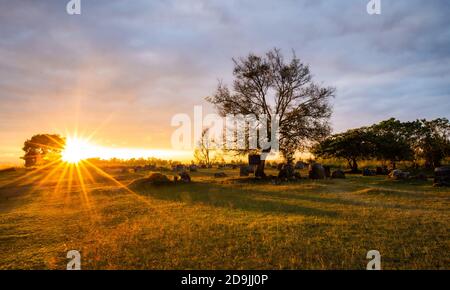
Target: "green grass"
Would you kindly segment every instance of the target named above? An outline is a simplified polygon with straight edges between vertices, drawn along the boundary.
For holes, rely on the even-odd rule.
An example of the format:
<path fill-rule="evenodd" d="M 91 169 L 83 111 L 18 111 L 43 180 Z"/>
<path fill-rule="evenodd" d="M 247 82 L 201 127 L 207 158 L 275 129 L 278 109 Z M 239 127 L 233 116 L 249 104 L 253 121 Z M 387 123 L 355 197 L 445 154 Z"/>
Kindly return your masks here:
<path fill-rule="evenodd" d="M 383 269 L 450 269 L 450 188 L 432 188 L 432 182 L 394 182 L 381 177 L 348 176 L 347 180 L 303 181 L 280 185 L 237 178 L 238 170 L 225 170 L 229 177 L 220 179 L 213 178 L 214 170 L 205 170 L 192 174 L 194 183 L 154 187 L 150 186 L 134 188 L 132 193 L 104 178 L 93 174 L 94 181 L 85 180 L 87 189 L 85 195 L 76 181 L 70 190 L 65 181 L 59 190 L 55 190 L 59 174 L 53 176 L 38 186 L 47 172 L 33 174 L 18 182 L 10 182 L 25 174 L 24 170 L 0 174 L 0 265 L 1 269 L 66 269 L 66 252 L 75 248 L 82 253 L 82 269 L 366 269 L 366 252 L 375 248 L 381 252 Z M 125 174 L 110 171 L 111 175 L 125 185 L 149 173 Z"/>

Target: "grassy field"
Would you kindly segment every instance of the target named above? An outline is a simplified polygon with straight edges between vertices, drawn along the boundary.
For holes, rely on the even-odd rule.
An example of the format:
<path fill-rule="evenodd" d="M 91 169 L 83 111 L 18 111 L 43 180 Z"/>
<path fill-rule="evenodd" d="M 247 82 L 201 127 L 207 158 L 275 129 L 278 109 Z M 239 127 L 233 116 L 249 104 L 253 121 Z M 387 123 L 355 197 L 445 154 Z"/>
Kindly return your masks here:
<path fill-rule="evenodd" d="M 126 189 L 109 179 L 93 173 L 81 183 L 76 177 L 69 187 L 70 173 L 63 177 L 51 170 L 32 173 L 22 170 L 0 173 L 0 269 L 66 269 L 66 252 L 73 249 L 81 251 L 83 269 L 366 269 L 366 252 L 373 249 L 381 251 L 383 269 L 450 269 L 450 188 L 432 188 L 432 182 L 398 182 L 388 180 L 384 177 L 364 177 L 350 174 L 346 180 L 302 181 L 279 185 L 236 177 L 239 170 L 225 170 L 229 177 L 218 179 L 213 177 L 215 169 L 192 173 L 193 183 L 155 187 L 151 186 Z M 145 176 L 149 172 L 131 173 L 110 170 L 106 171 L 122 184 L 127 185 L 137 178 Z"/>

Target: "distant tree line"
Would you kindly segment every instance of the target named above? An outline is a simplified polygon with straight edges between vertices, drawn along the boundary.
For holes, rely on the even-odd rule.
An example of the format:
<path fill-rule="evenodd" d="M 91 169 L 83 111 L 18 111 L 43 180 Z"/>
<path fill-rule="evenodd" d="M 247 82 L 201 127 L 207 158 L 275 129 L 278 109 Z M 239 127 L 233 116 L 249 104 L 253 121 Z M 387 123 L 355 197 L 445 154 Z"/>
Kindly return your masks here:
<path fill-rule="evenodd" d="M 320 142 L 313 148 L 312 152 L 316 157 L 345 159 L 353 172 L 358 171 L 358 162 L 362 160 L 374 159 L 389 163 L 394 170 L 398 162 L 403 161 L 413 161 L 415 166 L 418 166 L 420 160 L 424 161 L 425 168 L 433 168 L 441 166 L 442 160 L 450 155 L 450 124 L 448 119 L 444 118 L 439 118 L 429 121 L 424 119 L 407 122 L 402 122 L 394 118 L 392 118 L 368 127 L 363 127 L 349 130 L 345 132 L 333 135 Z"/>

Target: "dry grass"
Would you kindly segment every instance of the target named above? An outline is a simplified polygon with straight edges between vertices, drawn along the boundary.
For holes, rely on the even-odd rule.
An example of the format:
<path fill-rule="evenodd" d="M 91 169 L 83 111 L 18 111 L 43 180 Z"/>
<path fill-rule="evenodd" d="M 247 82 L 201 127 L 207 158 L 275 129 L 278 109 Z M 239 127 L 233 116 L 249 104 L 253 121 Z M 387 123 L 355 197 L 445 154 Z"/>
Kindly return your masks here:
<path fill-rule="evenodd" d="M 94 175 L 94 181 L 85 180 L 87 191 L 85 196 L 77 181 L 69 191 L 65 182 L 56 192 L 58 174 L 36 187 L 47 172 L 10 184 L 11 180 L 26 174 L 20 171 L 0 174 L 0 228 L 0 269 L 65 269 L 67 250 L 78 249 L 82 256 L 82 268 L 87 269 L 364 269 L 367 262 L 365 257 L 368 250 L 375 249 L 381 252 L 383 269 L 450 269 L 450 189 L 432 187 L 431 181 L 423 183 L 405 183 L 389 181 L 382 177 L 350 176 L 347 180 L 303 181 L 282 185 L 253 182 L 237 178 L 236 171 L 227 170 L 228 178 L 214 179 L 214 170 L 202 171 L 193 174 L 194 183 L 154 187 L 133 188 L 133 192 L 125 190 L 107 179 Z M 116 179 L 125 184 L 149 173 L 123 174 L 110 172 Z"/>

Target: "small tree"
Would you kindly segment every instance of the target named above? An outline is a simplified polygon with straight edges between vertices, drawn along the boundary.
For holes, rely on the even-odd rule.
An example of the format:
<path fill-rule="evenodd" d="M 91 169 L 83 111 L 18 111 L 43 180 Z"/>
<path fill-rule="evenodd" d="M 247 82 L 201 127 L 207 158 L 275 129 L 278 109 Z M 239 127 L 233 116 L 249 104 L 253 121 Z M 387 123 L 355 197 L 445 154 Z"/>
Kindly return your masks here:
<path fill-rule="evenodd" d="M 63 149 L 65 145 L 65 139 L 59 135 L 53 134 L 39 134 L 34 136 L 30 139 L 25 141 L 23 149 L 25 153 L 23 157 L 21 158 L 25 160 L 25 166 L 28 167 L 39 165 L 41 165 L 49 161 L 61 158 L 60 154 Z"/>
<path fill-rule="evenodd" d="M 349 130 L 343 133 L 333 135 L 319 143 L 313 148 L 312 152 L 316 157 L 345 159 L 347 162 L 352 172 L 358 172 L 358 161 L 370 158 L 373 154 L 374 150 L 374 145 L 372 142 L 372 135 L 369 129 L 363 127 L 361 128 Z"/>
<path fill-rule="evenodd" d="M 207 167 L 211 166 L 213 158 L 212 155 L 212 151 L 214 150 L 214 146 L 213 142 L 209 137 L 209 128 L 205 128 L 207 129 L 203 129 L 200 140 L 198 140 L 197 147 L 194 152 L 194 157 L 197 163 L 206 165 Z"/>

